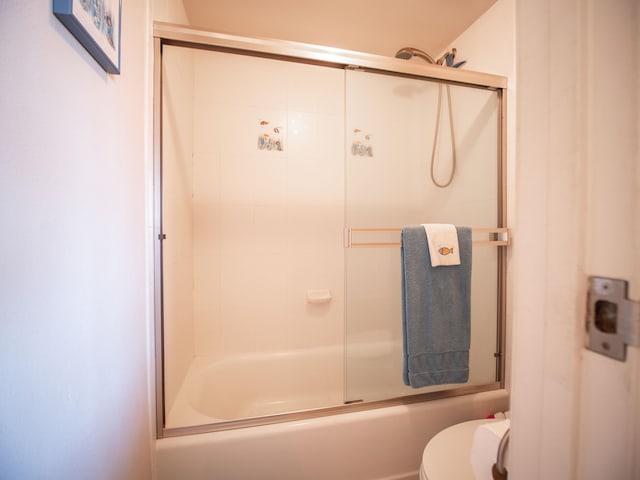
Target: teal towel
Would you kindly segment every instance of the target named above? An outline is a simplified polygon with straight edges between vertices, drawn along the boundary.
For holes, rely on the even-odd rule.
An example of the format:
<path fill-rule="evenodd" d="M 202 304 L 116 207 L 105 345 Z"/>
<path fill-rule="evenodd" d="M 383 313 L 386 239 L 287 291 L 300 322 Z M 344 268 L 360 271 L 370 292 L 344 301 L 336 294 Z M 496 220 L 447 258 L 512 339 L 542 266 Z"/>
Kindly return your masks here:
<path fill-rule="evenodd" d="M 467 227 L 457 227 L 461 265 L 432 267 L 424 226 L 404 227 L 401 235 L 403 332 L 404 358 L 403 379 L 405 384 L 415 388 L 433 385 L 468 382 L 469 372 L 471 271 L 472 249 L 471 229 Z"/>

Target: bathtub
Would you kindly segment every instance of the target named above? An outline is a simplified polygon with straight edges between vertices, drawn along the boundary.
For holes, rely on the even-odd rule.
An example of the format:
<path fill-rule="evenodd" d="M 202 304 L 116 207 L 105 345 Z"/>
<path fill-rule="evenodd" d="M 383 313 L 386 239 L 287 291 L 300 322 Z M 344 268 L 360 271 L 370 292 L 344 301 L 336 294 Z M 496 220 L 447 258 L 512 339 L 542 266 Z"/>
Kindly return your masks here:
<path fill-rule="evenodd" d="M 423 451 L 428 441 L 441 430 L 456 423 L 485 417 L 492 412 L 508 410 L 508 395 L 504 389 L 412 404 L 395 406 L 282 423 L 162 439 L 156 441 L 156 463 L 158 480 L 267 480 L 417 480 Z"/>
<path fill-rule="evenodd" d="M 456 423 L 485 417 L 493 412 L 508 410 L 508 393 L 499 389 L 429 401 L 376 408 L 235 429 L 163 438 L 156 441 L 157 479 L 162 480 L 252 480 L 257 479 L 300 480 L 418 480 L 422 451 L 431 437 L 443 429 Z M 329 362 L 331 375 L 312 373 L 304 367 L 305 356 L 297 352 L 285 352 L 270 356 L 267 369 L 258 370 L 253 367 L 260 358 L 249 356 L 212 362 L 210 357 L 198 357 L 193 361 L 185 381 L 167 417 L 166 427 L 198 425 L 250 416 L 262 416 L 343 403 L 343 377 L 334 373 L 342 371 L 342 350 L 325 349 L 312 354 L 326 354 L 323 363 Z M 365 349 L 383 354 L 385 349 Z M 291 370 L 292 365 L 304 368 Z"/>
<path fill-rule="evenodd" d="M 192 362 L 174 403 L 169 410 L 166 421 L 167 428 L 171 428 L 198 425 L 312 409 L 343 404 L 343 346 L 326 346 L 318 348 L 275 352 L 261 352 L 219 359 L 208 356 L 197 356 Z"/>

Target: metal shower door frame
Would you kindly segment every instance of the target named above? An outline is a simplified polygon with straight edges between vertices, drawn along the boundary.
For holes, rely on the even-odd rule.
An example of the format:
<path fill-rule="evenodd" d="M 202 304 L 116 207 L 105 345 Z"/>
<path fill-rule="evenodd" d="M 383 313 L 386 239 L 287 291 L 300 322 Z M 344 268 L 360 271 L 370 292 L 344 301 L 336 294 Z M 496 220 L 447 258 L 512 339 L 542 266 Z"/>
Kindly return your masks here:
<path fill-rule="evenodd" d="M 285 413 L 264 417 L 177 428 L 165 428 L 164 401 L 162 255 L 162 245 L 165 234 L 162 227 L 162 50 L 164 45 L 170 45 L 279 59 L 345 69 L 356 69 L 428 80 L 435 80 L 448 84 L 496 91 L 498 103 L 498 194 L 497 229 L 507 229 L 506 194 L 506 153 L 507 149 L 506 126 L 506 100 L 507 78 L 502 76 L 434 65 L 409 62 L 402 59 L 290 41 L 251 38 L 194 29 L 187 26 L 155 21 L 154 26 L 153 105 L 153 155 L 154 159 L 153 178 L 154 300 L 153 304 L 155 324 L 154 340 L 155 344 L 156 438 L 179 436 L 298 420 L 377 408 L 421 402 L 499 389 L 505 387 L 506 264 L 507 254 L 505 245 L 498 246 L 498 312 L 496 366 L 496 383 L 465 387 L 388 399 L 341 405 L 300 412 Z"/>

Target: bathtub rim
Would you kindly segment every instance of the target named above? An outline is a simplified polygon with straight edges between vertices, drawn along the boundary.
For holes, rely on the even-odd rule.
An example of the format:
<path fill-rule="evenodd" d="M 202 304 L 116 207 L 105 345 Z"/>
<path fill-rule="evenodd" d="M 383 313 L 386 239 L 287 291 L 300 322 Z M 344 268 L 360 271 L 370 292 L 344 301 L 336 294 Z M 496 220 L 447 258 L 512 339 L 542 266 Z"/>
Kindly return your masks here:
<path fill-rule="evenodd" d="M 504 389 L 500 381 L 495 383 L 462 387 L 393 398 L 360 402 L 299 411 L 290 412 L 259 417 L 239 419 L 206 424 L 181 427 L 174 427 L 168 428 L 163 425 L 157 432 L 157 439 L 168 438 L 231 430 L 275 424 L 300 421 L 324 417 L 385 408 L 420 403 L 430 401 L 462 396 Z"/>

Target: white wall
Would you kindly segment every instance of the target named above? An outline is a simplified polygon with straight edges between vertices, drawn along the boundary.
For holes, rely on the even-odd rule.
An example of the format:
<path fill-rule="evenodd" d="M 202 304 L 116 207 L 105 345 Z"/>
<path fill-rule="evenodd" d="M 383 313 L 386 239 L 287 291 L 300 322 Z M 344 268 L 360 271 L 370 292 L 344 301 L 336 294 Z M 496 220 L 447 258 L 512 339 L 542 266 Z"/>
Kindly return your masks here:
<path fill-rule="evenodd" d="M 194 253 L 196 354 L 223 357 L 253 352 L 284 351 L 340 344 L 343 332 L 343 257 L 342 236 L 343 214 L 343 72 L 337 69 L 211 52 L 195 52 L 194 127 Z M 329 289 L 333 297 L 329 304 L 313 305 L 306 302 L 307 289 Z M 264 133 L 281 139 L 283 151 L 258 149 L 258 137 Z M 342 383 L 336 373 L 337 389 Z"/>
<path fill-rule="evenodd" d="M 478 16 L 496 0 L 466 2 L 462 5 L 452 2 L 430 2 L 416 1 L 397 4 L 383 0 L 325 0 L 321 2 L 289 0 L 275 0 L 267 4 L 253 0 L 185 0 L 191 25 L 216 31 L 260 38 L 283 39 L 391 56 L 399 49 L 406 46 L 416 46 L 434 55 L 452 39 L 453 33 L 462 31 Z"/>
<path fill-rule="evenodd" d="M 2 478 L 101 479 L 142 479 L 151 477 L 150 423 L 145 262 L 145 180 L 147 88 L 147 2 L 123 2 L 122 75 L 108 76 L 52 14 L 51 2 L 4 2 L 0 25 L 0 205 L 0 393 L 0 465 Z"/>
<path fill-rule="evenodd" d="M 181 24 L 188 24 L 189 22 L 182 0 L 152 0 L 152 18 L 156 21 L 160 21 Z"/>

